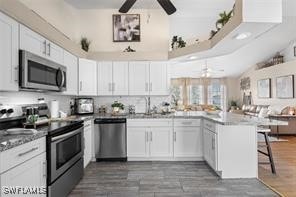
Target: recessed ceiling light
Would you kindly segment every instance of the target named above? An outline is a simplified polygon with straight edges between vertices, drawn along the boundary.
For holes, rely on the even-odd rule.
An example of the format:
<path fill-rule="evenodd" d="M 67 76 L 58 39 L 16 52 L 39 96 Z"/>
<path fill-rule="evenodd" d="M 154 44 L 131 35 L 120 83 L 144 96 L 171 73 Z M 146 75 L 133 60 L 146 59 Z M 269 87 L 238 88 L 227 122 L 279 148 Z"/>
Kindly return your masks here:
<path fill-rule="evenodd" d="M 237 34 L 234 38 L 238 40 L 242 40 L 247 38 L 251 36 L 251 33 L 249 32 L 245 32 Z"/>
<path fill-rule="evenodd" d="M 189 56 L 188 58 L 191 60 L 197 59 L 197 56 Z"/>

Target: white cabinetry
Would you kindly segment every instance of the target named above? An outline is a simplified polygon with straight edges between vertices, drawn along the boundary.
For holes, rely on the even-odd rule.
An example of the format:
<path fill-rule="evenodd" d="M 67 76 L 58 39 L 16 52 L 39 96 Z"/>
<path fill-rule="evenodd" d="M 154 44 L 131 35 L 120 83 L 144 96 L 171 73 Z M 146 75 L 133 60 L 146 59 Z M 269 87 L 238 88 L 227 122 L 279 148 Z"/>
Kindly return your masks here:
<path fill-rule="evenodd" d="M 128 62 L 99 62 L 98 65 L 98 95 L 102 96 L 113 95 L 128 95 L 129 83 L 128 84 L 129 79 L 128 66 Z"/>
<path fill-rule="evenodd" d="M 211 131 L 206 128 L 204 128 L 203 136 L 204 146 L 204 158 L 207 163 L 215 170 L 217 171 L 218 170 L 217 167 L 217 134 L 216 134 L 212 131 Z"/>
<path fill-rule="evenodd" d="M 84 167 L 86 167 L 90 162 L 92 158 L 92 147 L 93 143 L 92 132 L 92 121 L 90 120 L 84 122 Z"/>
<path fill-rule="evenodd" d="M 173 136 L 172 127 L 172 120 L 165 120 L 159 119 L 155 120 L 149 119 L 142 120 L 138 119 L 136 120 L 128 120 L 127 127 L 127 152 L 129 160 L 160 160 L 171 159 L 173 155 L 173 145 L 172 134 Z"/>
<path fill-rule="evenodd" d="M 66 51 L 64 51 L 64 66 L 68 67 L 67 68 L 67 74 L 66 79 L 67 91 L 63 92 L 63 94 L 70 95 L 77 95 L 78 93 L 78 58 L 70 53 Z"/>
<path fill-rule="evenodd" d="M 139 61 L 137 62 L 130 62 L 129 67 L 129 86 L 130 92 L 129 90 L 130 95 L 167 95 L 168 93 L 168 75 L 167 66 L 166 62 L 143 62 Z"/>
<path fill-rule="evenodd" d="M 174 157 L 177 158 L 188 160 L 202 160 L 203 155 L 202 138 L 202 133 L 200 127 L 200 120 L 198 119 L 178 119 L 174 120 Z"/>
<path fill-rule="evenodd" d="M 36 140 L 16 147 L 0 153 L 0 185 L 3 190 L 4 186 L 14 187 L 12 186 L 25 187 L 38 187 L 44 192 L 35 196 L 46 196 L 46 187 L 47 171 L 46 167 L 45 138 L 40 139 Z M 2 189 L 2 196 L 15 196 L 13 195 L 6 195 Z M 26 196 L 27 195 L 19 194 L 22 196 Z M 44 188 L 44 190 L 41 189 Z"/>
<path fill-rule="evenodd" d="M 0 12 L 0 68 L 0 91 L 18 91 L 18 46 L 19 42 L 18 31 L 18 23 Z"/>
<path fill-rule="evenodd" d="M 165 62 L 151 62 L 150 65 L 150 80 L 149 87 L 150 95 L 168 95 L 168 78 L 167 63 Z"/>
<path fill-rule="evenodd" d="M 79 61 L 79 95 L 88 96 L 96 96 L 97 94 L 97 63 L 94 61 L 80 58 Z"/>
<path fill-rule="evenodd" d="M 129 95 L 149 95 L 149 62 L 143 62 L 137 61 L 139 62 L 130 62 L 129 65 Z"/>
<path fill-rule="evenodd" d="M 63 63 L 63 55 L 64 51 L 63 48 L 62 48 L 38 34 L 23 25 L 20 25 L 20 49 L 28 51 L 37 55 L 45 58 L 60 64 L 62 65 Z"/>

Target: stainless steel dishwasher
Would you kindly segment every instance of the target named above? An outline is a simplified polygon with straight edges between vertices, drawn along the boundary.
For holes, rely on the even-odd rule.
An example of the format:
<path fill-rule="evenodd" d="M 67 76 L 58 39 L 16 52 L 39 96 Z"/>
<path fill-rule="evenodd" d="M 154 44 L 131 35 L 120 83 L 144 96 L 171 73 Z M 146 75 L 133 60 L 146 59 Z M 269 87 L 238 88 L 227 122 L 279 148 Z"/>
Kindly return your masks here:
<path fill-rule="evenodd" d="M 127 144 L 126 119 L 120 118 L 111 118 L 109 119 L 95 119 L 94 123 L 95 125 L 95 130 L 94 134 L 95 140 L 95 156 L 97 161 L 127 161 Z"/>

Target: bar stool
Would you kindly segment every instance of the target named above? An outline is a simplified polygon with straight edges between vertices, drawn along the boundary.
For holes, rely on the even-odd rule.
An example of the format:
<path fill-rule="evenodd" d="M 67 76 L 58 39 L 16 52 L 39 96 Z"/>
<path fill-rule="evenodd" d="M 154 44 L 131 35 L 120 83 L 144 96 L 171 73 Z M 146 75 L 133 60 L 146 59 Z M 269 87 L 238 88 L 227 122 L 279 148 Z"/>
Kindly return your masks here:
<path fill-rule="evenodd" d="M 269 158 L 269 162 L 258 162 L 259 164 L 268 165 L 270 164 L 271 165 L 271 169 L 273 174 L 276 174 L 276 171 L 271 148 L 268 136 L 268 133 L 272 131 L 268 128 L 261 127 L 257 127 L 257 133 L 263 135 L 265 140 L 265 145 L 258 145 L 258 152 L 268 157 Z M 265 152 L 259 149 L 259 148 L 266 147 L 267 151 L 268 152 Z"/>

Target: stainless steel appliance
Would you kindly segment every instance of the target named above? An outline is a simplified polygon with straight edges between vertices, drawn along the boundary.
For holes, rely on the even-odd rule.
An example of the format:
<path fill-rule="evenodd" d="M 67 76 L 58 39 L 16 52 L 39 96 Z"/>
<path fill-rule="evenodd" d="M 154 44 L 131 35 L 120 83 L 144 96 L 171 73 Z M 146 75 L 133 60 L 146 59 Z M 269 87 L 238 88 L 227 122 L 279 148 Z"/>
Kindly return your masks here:
<path fill-rule="evenodd" d="M 19 52 L 19 58 L 20 62 L 19 63 L 20 67 L 19 72 L 20 70 L 19 78 L 20 76 L 19 84 L 20 88 L 24 90 L 59 91 L 66 91 L 66 85 L 67 69 L 63 66 L 51 61 L 44 58 L 38 56 L 27 51 L 21 50 Z"/>
<path fill-rule="evenodd" d="M 75 114 L 81 115 L 86 114 L 93 114 L 94 112 L 94 100 L 91 98 L 77 98 L 76 97 L 74 106 L 75 110 Z"/>
<path fill-rule="evenodd" d="M 126 119 L 117 118 L 111 119 L 95 119 L 94 123 L 95 125 L 95 130 L 94 134 L 95 140 L 95 156 L 97 161 L 126 161 L 127 159 L 127 140 L 126 123 Z"/>
<path fill-rule="evenodd" d="M 73 122 L 54 122 L 50 124 L 51 132 L 49 132 L 47 139 L 48 181 L 48 195 L 53 197 L 58 196 L 67 196 L 83 176 L 83 149 L 84 145 L 83 136 L 83 121 L 75 121 Z"/>

